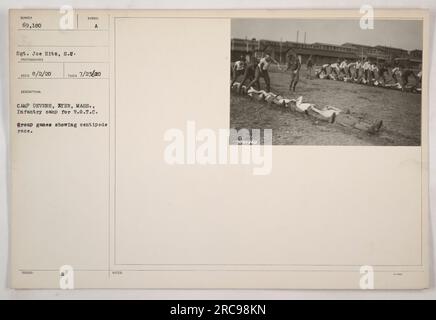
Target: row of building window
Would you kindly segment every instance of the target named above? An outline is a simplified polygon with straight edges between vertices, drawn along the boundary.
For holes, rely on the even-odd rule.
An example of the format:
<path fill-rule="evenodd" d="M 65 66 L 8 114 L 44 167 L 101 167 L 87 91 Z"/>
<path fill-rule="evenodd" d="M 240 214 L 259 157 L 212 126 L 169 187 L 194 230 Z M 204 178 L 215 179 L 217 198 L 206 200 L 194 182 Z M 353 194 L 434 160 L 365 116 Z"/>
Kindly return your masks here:
<path fill-rule="evenodd" d="M 292 42 L 282 42 L 263 40 L 254 40 L 232 39 L 232 50 L 243 51 L 265 50 L 269 47 L 272 47 L 281 51 L 289 49 L 311 49 L 332 51 L 359 54 L 379 56 L 383 56 L 387 57 L 392 55 L 400 57 L 409 55 L 408 51 L 401 49 L 380 46 L 374 47 L 346 43 L 341 46 L 328 44 L 318 43 L 309 44 Z M 423 52 L 419 50 L 415 50 L 409 53 L 411 56 L 419 58 Z"/>

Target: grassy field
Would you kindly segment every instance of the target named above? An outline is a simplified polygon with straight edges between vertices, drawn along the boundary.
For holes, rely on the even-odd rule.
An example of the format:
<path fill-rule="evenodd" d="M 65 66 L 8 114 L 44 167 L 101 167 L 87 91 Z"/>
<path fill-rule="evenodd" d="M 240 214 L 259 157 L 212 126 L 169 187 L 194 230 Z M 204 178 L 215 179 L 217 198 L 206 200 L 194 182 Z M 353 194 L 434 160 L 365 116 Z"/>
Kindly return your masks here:
<path fill-rule="evenodd" d="M 407 92 L 329 80 L 314 79 L 310 80 L 305 78 L 305 72 L 303 69 L 295 95 L 288 90 L 290 79 L 289 73 L 274 72 L 270 73 L 271 81 L 271 91 L 289 98 L 296 98 L 303 95 L 303 101 L 313 103 L 320 106 L 330 105 L 345 110 L 349 109 L 353 116 L 371 122 L 382 120 L 384 125 L 379 133 L 373 135 L 356 129 L 352 129 L 316 120 L 307 115 L 294 113 L 286 108 L 252 100 L 245 96 L 231 93 L 230 127 L 237 129 L 245 128 L 250 129 L 273 129 L 273 145 L 421 145 L 421 95 Z M 264 89 L 264 83 L 262 78 L 261 85 Z"/>

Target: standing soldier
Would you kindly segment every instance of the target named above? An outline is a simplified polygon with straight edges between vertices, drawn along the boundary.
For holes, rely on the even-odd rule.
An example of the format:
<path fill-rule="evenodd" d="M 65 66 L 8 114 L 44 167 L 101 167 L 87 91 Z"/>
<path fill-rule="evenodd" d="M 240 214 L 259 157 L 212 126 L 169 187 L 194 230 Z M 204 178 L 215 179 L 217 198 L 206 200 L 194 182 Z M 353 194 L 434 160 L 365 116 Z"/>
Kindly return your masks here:
<path fill-rule="evenodd" d="M 364 84 L 366 84 L 370 82 L 370 63 L 366 57 L 365 56 L 363 61 L 364 61 L 362 66 L 364 78 L 363 81 Z"/>
<path fill-rule="evenodd" d="M 380 62 L 378 66 L 378 79 L 379 83 L 383 85 L 387 83 L 385 74 L 388 73 L 388 70 L 385 64 Z"/>
<path fill-rule="evenodd" d="M 378 81 L 379 71 L 377 64 L 373 63 L 370 63 L 369 73 L 370 77 L 370 84 L 374 84 L 378 85 Z"/>
<path fill-rule="evenodd" d="M 289 88 L 289 90 L 295 92 L 297 83 L 298 83 L 299 79 L 299 75 L 301 67 L 301 56 L 296 54 L 293 54 L 289 60 L 288 62 L 288 66 L 286 70 L 292 69 L 291 70 L 291 80 Z"/>
<path fill-rule="evenodd" d="M 347 65 L 348 75 L 351 80 L 353 80 L 357 78 L 356 74 L 357 72 L 356 70 L 357 66 L 357 62 L 355 61 L 356 62 L 351 62 Z"/>
<path fill-rule="evenodd" d="M 363 61 L 361 60 L 357 60 L 355 66 L 355 76 L 354 81 L 360 83 L 363 76 L 363 71 L 362 67 L 363 65 Z"/>
<path fill-rule="evenodd" d="M 250 83 L 255 77 L 255 71 L 257 67 L 258 63 L 257 59 L 254 55 L 250 57 L 250 61 L 246 64 L 244 75 L 242 80 L 238 88 L 237 92 L 240 93 L 244 88 L 248 89 L 251 87 L 244 87 L 244 83 L 248 80 Z M 254 82 L 254 84 L 256 89 L 260 90 L 260 83 L 261 82 L 258 81 Z"/>
<path fill-rule="evenodd" d="M 240 56 L 240 60 L 236 61 L 234 64 L 232 68 L 232 77 L 231 88 L 236 81 L 238 77 L 239 76 L 244 75 L 246 67 L 246 60 L 244 56 Z"/>
<path fill-rule="evenodd" d="M 259 64 L 256 66 L 255 71 L 254 79 L 249 83 L 247 87 L 248 89 L 254 85 L 252 84 L 259 83 L 260 78 L 263 78 L 266 86 L 265 91 L 268 92 L 270 91 L 270 79 L 268 71 L 270 65 L 273 63 L 277 64 L 279 69 L 281 69 L 279 63 L 268 54 L 266 54 L 262 59 L 261 57 Z"/>
<path fill-rule="evenodd" d="M 346 59 L 345 59 L 340 63 L 339 68 L 339 72 L 340 80 L 342 80 L 347 77 L 348 77 L 348 63 Z"/>
<path fill-rule="evenodd" d="M 313 66 L 312 55 L 310 55 L 306 63 L 307 72 L 306 77 L 308 79 L 312 79 L 312 74 Z"/>

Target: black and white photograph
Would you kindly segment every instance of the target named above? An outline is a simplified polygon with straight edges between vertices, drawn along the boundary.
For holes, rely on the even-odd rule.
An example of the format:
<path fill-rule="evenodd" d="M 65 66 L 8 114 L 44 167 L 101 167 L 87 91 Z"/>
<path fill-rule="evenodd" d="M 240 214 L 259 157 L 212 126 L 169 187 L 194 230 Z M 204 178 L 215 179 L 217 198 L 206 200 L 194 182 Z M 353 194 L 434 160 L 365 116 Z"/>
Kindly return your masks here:
<path fill-rule="evenodd" d="M 230 109 L 230 127 L 234 133 L 246 128 L 250 133 L 253 129 L 272 130 L 272 145 L 326 145 L 421 146 L 421 122 L 422 104 L 421 95 L 423 44 L 423 25 L 421 20 L 374 20 L 369 28 L 363 28 L 359 19 L 302 20 L 294 19 L 233 19 L 231 24 Z M 231 136 L 230 144 L 240 144 L 241 136 Z"/>

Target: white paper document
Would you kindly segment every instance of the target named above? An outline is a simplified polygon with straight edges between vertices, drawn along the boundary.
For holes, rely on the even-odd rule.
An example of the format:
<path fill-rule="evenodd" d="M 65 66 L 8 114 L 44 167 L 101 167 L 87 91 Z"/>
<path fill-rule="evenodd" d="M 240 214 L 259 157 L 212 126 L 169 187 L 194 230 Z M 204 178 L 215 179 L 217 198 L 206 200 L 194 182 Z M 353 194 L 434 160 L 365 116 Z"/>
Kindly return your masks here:
<path fill-rule="evenodd" d="M 10 279 L 12 288 L 199 288 L 344 289 L 419 289 L 428 287 L 428 83 L 429 18 L 425 10 L 376 10 L 373 16 L 362 16 L 359 10 L 299 11 L 156 11 L 134 10 L 66 10 L 10 10 L 10 25 L 11 249 Z"/>

